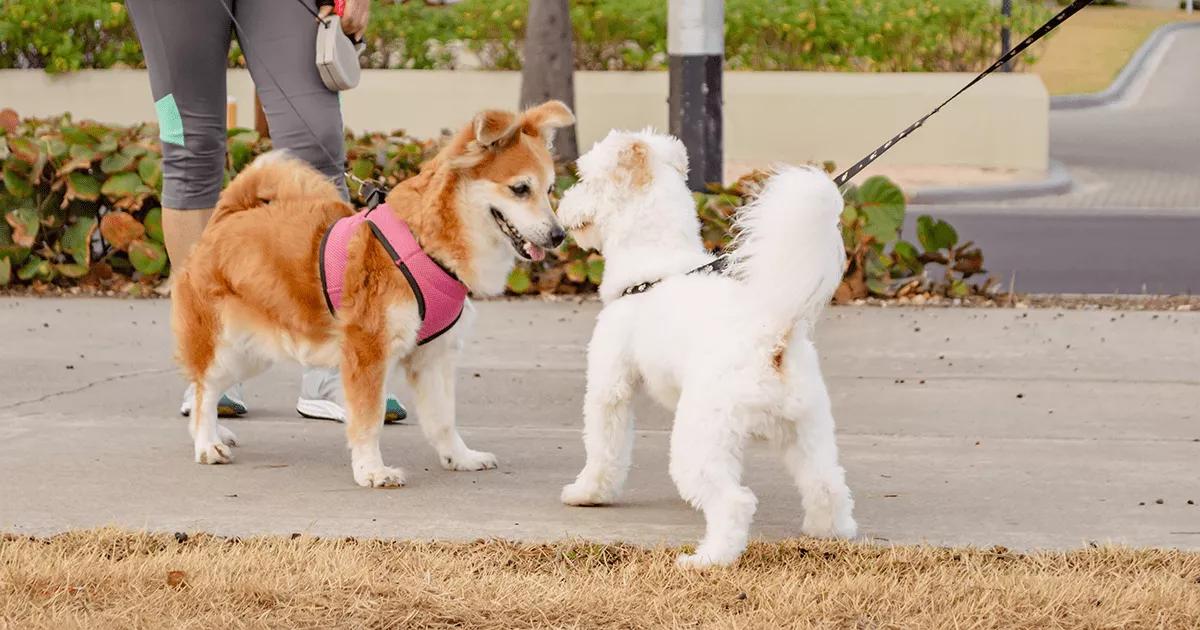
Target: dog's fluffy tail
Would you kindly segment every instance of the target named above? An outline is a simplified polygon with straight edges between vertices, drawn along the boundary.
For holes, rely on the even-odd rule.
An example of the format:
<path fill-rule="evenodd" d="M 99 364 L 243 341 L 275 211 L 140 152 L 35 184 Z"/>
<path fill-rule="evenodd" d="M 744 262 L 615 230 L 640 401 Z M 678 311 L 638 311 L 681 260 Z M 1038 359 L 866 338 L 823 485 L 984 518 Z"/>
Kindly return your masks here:
<path fill-rule="evenodd" d="M 276 150 L 260 156 L 239 173 L 221 194 L 212 220 L 215 221 L 232 214 L 261 206 L 272 201 L 303 199 L 315 201 L 341 199 L 338 189 L 330 180 L 307 163 L 282 150 Z"/>
<path fill-rule="evenodd" d="M 783 167 L 769 178 L 758 198 L 740 210 L 735 225 L 738 234 L 731 257 L 730 274 L 748 284 L 768 334 L 784 336 L 800 321 L 814 322 L 823 307 L 829 302 L 843 275 L 846 257 L 838 220 L 843 208 L 842 196 L 827 174 L 815 168 L 799 167 Z"/>

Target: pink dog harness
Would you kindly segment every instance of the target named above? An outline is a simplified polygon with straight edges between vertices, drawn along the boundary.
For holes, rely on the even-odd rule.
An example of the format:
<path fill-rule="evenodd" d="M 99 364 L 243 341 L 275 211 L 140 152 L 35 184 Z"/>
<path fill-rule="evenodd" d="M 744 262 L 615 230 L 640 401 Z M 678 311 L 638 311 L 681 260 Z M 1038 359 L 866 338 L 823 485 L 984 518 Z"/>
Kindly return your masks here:
<path fill-rule="evenodd" d="M 327 305 L 331 313 L 336 314 L 342 303 L 349 241 L 356 228 L 365 222 L 406 278 L 416 297 L 422 324 L 418 334 L 418 344 L 423 344 L 439 336 L 454 326 L 460 318 L 469 289 L 451 272 L 440 265 L 422 250 L 407 224 L 394 213 L 386 203 L 372 209 L 367 209 L 337 221 L 327 230 L 320 247 L 319 264 L 320 276 Z"/>

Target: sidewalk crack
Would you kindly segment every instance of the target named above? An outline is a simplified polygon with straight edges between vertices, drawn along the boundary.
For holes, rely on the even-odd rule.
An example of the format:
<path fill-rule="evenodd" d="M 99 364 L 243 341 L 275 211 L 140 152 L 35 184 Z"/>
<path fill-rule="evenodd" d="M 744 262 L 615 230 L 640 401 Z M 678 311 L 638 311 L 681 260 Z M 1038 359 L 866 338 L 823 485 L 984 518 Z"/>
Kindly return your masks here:
<path fill-rule="evenodd" d="M 157 368 L 117 374 L 101 379 L 88 382 L 83 385 L 69 389 L 47 393 L 39 397 L 15 402 L 0 406 L 0 411 L 7 410 L 44 401 L 61 396 L 80 392 L 99 385 L 128 378 L 146 375 L 159 374 L 175 371 L 176 368 Z"/>

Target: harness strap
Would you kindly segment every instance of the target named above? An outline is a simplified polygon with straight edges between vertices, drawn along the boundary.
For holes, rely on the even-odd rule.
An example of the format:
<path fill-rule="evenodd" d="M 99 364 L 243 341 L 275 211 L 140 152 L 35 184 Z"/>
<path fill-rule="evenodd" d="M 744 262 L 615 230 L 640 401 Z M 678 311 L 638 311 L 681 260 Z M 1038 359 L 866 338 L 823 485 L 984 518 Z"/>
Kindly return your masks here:
<path fill-rule="evenodd" d="M 454 274 L 424 252 L 405 222 L 394 214 L 385 205 L 376 210 L 370 209 L 335 221 L 325 232 L 319 248 L 319 271 L 322 290 L 328 310 L 335 316 L 342 302 L 350 238 L 359 226 L 366 223 L 372 236 L 384 249 L 397 268 L 402 272 L 416 299 L 421 325 L 418 335 L 418 344 L 424 344 L 436 338 L 454 326 L 461 317 L 469 290 Z"/>
<path fill-rule="evenodd" d="M 727 256 L 720 256 L 712 261 L 685 273 L 684 275 L 692 275 L 700 273 L 717 272 L 719 273 L 724 271 L 728 264 L 728 260 Z M 619 297 L 640 294 L 645 292 L 662 282 L 666 278 L 660 278 L 654 280 L 648 281 L 628 287 L 621 293 Z"/>

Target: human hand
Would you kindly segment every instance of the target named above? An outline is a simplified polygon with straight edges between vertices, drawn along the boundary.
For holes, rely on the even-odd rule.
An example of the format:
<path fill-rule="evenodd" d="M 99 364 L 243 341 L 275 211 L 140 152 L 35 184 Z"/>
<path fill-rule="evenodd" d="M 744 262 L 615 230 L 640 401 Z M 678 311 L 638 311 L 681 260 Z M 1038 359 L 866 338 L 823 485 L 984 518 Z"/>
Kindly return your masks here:
<path fill-rule="evenodd" d="M 361 41 L 365 35 L 369 20 L 370 0 L 345 0 L 345 6 L 341 21 L 344 32 L 356 41 Z"/>

